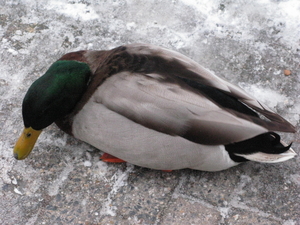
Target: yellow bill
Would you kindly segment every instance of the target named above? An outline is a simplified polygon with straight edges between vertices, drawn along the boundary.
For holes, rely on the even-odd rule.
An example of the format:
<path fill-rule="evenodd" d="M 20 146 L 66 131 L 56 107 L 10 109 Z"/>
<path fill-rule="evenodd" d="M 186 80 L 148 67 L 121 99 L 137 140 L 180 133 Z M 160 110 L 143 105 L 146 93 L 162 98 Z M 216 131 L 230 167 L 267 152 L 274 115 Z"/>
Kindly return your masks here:
<path fill-rule="evenodd" d="M 30 153 L 32 150 L 42 130 L 36 130 L 30 127 L 24 129 L 14 148 L 14 152 L 13 153 L 15 158 L 19 160 L 25 159 Z"/>

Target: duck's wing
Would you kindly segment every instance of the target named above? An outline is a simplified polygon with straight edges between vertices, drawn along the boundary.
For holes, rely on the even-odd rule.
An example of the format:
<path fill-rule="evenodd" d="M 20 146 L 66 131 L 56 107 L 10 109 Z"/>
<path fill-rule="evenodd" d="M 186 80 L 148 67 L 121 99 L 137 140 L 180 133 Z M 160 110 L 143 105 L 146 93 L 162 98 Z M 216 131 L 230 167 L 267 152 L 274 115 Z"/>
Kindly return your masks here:
<path fill-rule="evenodd" d="M 165 81 L 159 74 L 146 74 L 142 75 L 139 73 L 121 72 L 106 79 L 93 95 L 93 100 L 122 115 L 148 128 L 172 135 L 177 135 L 198 143 L 205 144 L 226 144 L 246 139 L 268 131 L 265 128 L 243 119 L 237 117 L 219 107 L 204 96 L 197 93 L 183 83 L 173 80 Z"/>
<path fill-rule="evenodd" d="M 294 132 L 295 128 L 288 122 L 239 88 L 219 78 L 190 59 L 176 52 L 154 46 L 136 44 L 125 46 L 118 58 L 126 56 L 127 68 L 123 65 L 121 71 L 107 77 L 94 94 L 94 99 L 108 108 L 148 128 L 172 135 L 177 135 L 197 143 L 214 145 L 234 143 L 250 138 L 268 131 L 277 131 Z M 259 118 L 257 111 L 270 120 L 264 120 Z"/>
<path fill-rule="evenodd" d="M 148 58 L 147 62 L 143 64 L 141 71 L 156 72 L 160 74 L 171 74 L 183 79 L 189 83 L 196 83 L 215 88 L 222 91 L 228 95 L 233 97 L 244 104 L 260 113 L 274 123 L 273 130 L 285 132 L 296 132 L 295 127 L 279 115 L 275 113 L 264 104 L 256 100 L 254 97 L 247 93 L 242 89 L 222 79 L 189 58 L 177 52 L 156 46 L 143 44 L 132 44 L 127 46 L 126 47 L 126 51 L 133 55 L 140 56 L 147 56 Z"/>

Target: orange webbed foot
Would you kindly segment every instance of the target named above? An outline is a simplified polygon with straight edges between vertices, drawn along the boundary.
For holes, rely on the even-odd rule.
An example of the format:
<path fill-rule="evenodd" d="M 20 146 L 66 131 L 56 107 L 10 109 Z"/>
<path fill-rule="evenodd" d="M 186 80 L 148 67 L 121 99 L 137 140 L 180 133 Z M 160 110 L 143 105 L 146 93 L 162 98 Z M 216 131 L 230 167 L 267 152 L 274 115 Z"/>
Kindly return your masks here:
<path fill-rule="evenodd" d="M 127 162 L 123 160 L 109 154 L 108 153 L 104 153 L 100 158 L 102 161 L 110 163 L 120 163 Z"/>

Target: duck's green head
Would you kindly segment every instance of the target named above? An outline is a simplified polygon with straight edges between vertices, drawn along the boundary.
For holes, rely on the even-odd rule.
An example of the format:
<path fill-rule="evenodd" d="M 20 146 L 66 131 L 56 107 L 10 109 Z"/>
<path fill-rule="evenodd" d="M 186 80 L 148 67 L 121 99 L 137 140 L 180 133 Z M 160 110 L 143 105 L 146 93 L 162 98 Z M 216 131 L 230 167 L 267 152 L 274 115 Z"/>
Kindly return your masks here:
<path fill-rule="evenodd" d="M 14 149 L 14 155 L 16 159 L 25 159 L 30 153 L 39 135 L 43 129 L 59 119 L 71 113 L 74 108 L 86 90 L 87 84 L 91 74 L 91 70 L 87 64 L 83 62 L 62 60 L 56 62 L 49 68 L 47 72 L 33 83 L 25 95 L 22 106 L 22 112 L 25 129 L 24 130 L 17 142 Z"/>

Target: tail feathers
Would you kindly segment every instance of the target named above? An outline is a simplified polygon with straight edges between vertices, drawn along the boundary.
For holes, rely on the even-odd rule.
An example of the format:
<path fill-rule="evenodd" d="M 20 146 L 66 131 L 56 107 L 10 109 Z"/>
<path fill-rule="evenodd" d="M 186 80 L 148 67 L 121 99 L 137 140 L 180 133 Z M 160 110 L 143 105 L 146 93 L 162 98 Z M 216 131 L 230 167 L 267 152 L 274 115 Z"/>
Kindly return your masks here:
<path fill-rule="evenodd" d="M 236 154 L 237 156 L 242 157 L 248 160 L 253 161 L 264 163 L 277 163 L 286 161 L 290 159 L 291 159 L 297 155 L 292 148 L 286 151 L 286 152 L 278 154 L 271 154 L 260 152 L 255 153 L 247 155 L 243 154 Z"/>
<path fill-rule="evenodd" d="M 268 132 L 257 136 L 253 138 L 240 142 L 232 144 L 226 145 L 225 147 L 229 154 L 231 158 L 235 161 L 240 162 L 249 160 L 254 161 L 268 163 L 273 163 L 282 162 L 291 159 L 297 155 L 291 147 L 291 144 L 287 146 L 280 141 L 280 136 L 276 133 L 272 132 Z"/>

